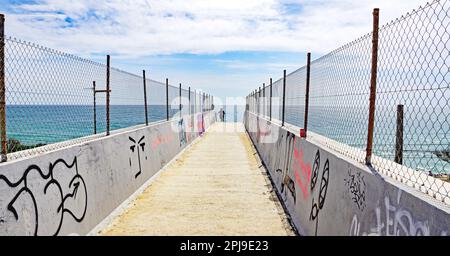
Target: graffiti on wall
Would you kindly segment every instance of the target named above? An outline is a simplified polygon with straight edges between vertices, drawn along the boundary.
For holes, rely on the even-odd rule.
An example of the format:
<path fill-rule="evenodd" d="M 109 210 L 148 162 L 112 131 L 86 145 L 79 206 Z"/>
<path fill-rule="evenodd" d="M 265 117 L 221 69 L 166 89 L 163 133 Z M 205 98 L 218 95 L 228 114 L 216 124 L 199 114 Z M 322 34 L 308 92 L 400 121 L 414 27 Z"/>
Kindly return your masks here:
<path fill-rule="evenodd" d="M 393 203 L 389 197 L 390 196 L 385 196 L 381 206 L 376 207 L 373 212 L 362 221 L 358 218 L 357 214 L 354 215 L 350 226 L 349 235 L 358 236 L 360 235 L 365 236 L 375 235 L 394 236 L 428 236 L 434 234 L 439 234 L 439 232 L 432 233 L 428 220 L 420 220 L 414 217 L 410 211 L 401 206 L 401 200 L 402 192 L 399 188 L 396 199 Z M 440 235 L 447 235 L 447 231 L 440 231 Z"/>
<path fill-rule="evenodd" d="M 144 143 L 145 136 L 143 136 L 138 140 L 135 139 L 130 136 L 129 135 L 129 139 L 132 143 L 130 147 L 131 154 L 129 158 L 129 162 L 130 168 L 135 169 L 135 173 L 134 177 L 137 178 L 142 172 L 141 154 L 144 154 L 145 148 L 145 141 Z M 133 162 L 137 162 L 138 163 L 138 167 L 133 167 Z M 132 161 L 133 155 L 136 159 L 136 161 Z M 147 160 L 147 156 L 143 155 L 145 156 L 145 160 Z"/>
<path fill-rule="evenodd" d="M 174 139 L 174 138 L 173 134 L 166 134 L 168 135 L 164 135 L 156 137 L 151 143 L 151 146 L 153 150 L 155 150 L 161 145 L 172 142 Z"/>
<path fill-rule="evenodd" d="M 325 203 L 328 189 L 330 170 L 329 169 L 329 161 L 327 158 L 324 165 L 323 164 L 322 172 L 320 172 L 320 152 L 318 149 L 315 156 L 313 167 L 313 170 L 311 179 L 310 186 L 312 197 L 312 205 L 310 215 L 310 220 L 314 221 L 316 222 L 315 231 L 315 235 L 317 235 L 317 232 L 319 220 L 319 214 L 322 209 Z M 318 182 L 320 177 L 320 184 Z"/>
<path fill-rule="evenodd" d="M 366 206 L 366 184 L 364 178 L 364 177 L 361 172 L 358 172 L 354 173 L 350 170 L 348 170 L 348 177 L 344 179 L 344 183 L 345 187 L 346 187 L 351 199 L 355 205 L 356 205 L 359 210 L 363 211 Z"/>
<path fill-rule="evenodd" d="M 302 149 L 299 149 L 296 145 L 296 137 L 294 137 L 294 142 L 293 146 L 294 148 L 293 161 L 291 166 L 294 173 L 296 182 L 302 193 L 304 199 L 307 199 L 309 196 L 309 185 L 311 181 L 311 175 L 312 173 L 311 168 L 311 164 L 309 163 L 304 163 L 303 158 L 304 154 Z"/>
<path fill-rule="evenodd" d="M 284 175 L 281 169 L 277 169 L 276 172 L 283 176 L 281 183 L 281 193 L 284 197 L 286 203 L 288 197 L 288 193 L 290 194 L 293 199 L 295 205 L 296 202 L 296 197 L 295 184 L 293 180 L 292 180 L 286 172 Z"/>
<path fill-rule="evenodd" d="M 37 165 L 32 165 L 28 166 L 19 179 L 14 181 L 0 174 L 0 187 L 4 183 L 14 192 L 9 199 L 0 202 L 0 219 L 3 220 L 0 225 L 24 227 L 28 228 L 27 233 L 35 235 L 58 235 L 61 229 L 65 216 L 69 216 L 79 223 L 82 222 L 86 214 L 88 195 L 86 185 L 83 177 L 79 174 L 76 156 L 72 162 L 68 163 L 63 159 L 59 159 L 49 165 L 48 171 L 42 169 Z M 40 232 L 40 223 L 45 222 L 41 219 L 51 219 L 54 226 L 46 225 L 46 229 L 51 231 L 45 234 Z M 29 222 L 33 222 L 32 226 Z M 11 230 L 15 229 L 10 227 Z"/>
<path fill-rule="evenodd" d="M 199 113 L 201 114 L 198 114 L 197 119 L 197 127 L 199 134 L 199 135 L 203 135 L 204 131 L 205 131 L 204 127 L 204 123 L 203 114 Z"/>
<path fill-rule="evenodd" d="M 180 148 L 181 147 L 187 144 L 186 137 L 186 131 L 184 123 L 184 119 L 180 119 L 178 122 L 178 127 Z"/>

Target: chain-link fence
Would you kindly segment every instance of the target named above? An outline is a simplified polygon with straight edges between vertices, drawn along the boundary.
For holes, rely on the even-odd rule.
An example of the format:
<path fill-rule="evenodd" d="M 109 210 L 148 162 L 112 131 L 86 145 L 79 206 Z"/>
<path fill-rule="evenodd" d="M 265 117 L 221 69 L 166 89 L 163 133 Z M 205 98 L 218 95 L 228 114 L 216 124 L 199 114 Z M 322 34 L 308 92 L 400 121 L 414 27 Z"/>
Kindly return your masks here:
<path fill-rule="evenodd" d="M 270 118 L 306 129 L 309 138 L 361 162 L 370 164 L 378 170 L 394 178 L 417 188 L 438 199 L 449 203 L 450 181 L 450 103 L 450 0 L 441 0 L 430 3 L 379 28 L 374 26 L 376 33 L 369 33 L 317 59 L 272 84 L 273 98 L 267 101 L 280 105 L 279 110 L 272 109 L 272 115 L 264 114 Z M 248 110 L 262 115 L 261 108 L 262 94 L 258 90 L 251 93 L 247 98 Z M 370 96 L 374 96 L 373 113 L 373 133 L 370 133 Z M 308 102 L 308 122 L 306 128 L 304 124 L 306 106 L 307 82 L 310 84 Z M 370 148 L 369 138 L 373 138 L 373 146 Z M 308 81 L 307 68 L 311 68 Z M 374 77 L 375 85 L 370 81 Z"/>
<path fill-rule="evenodd" d="M 54 149 L 96 137 L 105 136 L 107 128 L 107 72 L 108 66 L 75 56 L 16 39 L 0 35 L 4 54 L 0 54 L 0 67 L 4 66 L 4 72 L 0 72 L 5 87 L 6 129 L 2 129 L 2 134 L 6 132 L 6 146 L 2 151 L 7 154 L 7 159 L 11 160 Z M 145 78 L 145 82 L 147 98 L 147 117 L 145 111 L 144 78 L 115 68 L 110 68 L 109 91 L 110 98 L 109 109 L 110 131 L 145 124 L 146 119 L 150 122 L 160 121 L 180 116 L 180 105 L 182 115 L 208 110 L 212 108 L 212 97 L 193 92 L 189 96 L 189 90 Z M 182 96 L 187 99 L 179 101 L 180 91 Z"/>

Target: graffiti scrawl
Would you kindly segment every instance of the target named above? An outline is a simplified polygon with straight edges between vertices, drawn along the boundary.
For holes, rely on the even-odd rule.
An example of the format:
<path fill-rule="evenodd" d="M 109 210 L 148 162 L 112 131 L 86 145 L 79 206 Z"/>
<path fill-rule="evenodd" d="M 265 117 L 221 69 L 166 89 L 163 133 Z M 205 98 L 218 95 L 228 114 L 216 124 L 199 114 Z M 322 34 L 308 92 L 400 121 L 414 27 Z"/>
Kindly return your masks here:
<path fill-rule="evenodd" d="M 145 141 L 144 143 L 145 136 L 143 136 L 137 141 L 131 137 L 129 137 L 129 140 L 133 143 L 130 147 L 130 151 L 133 153 L 137 153 L 138 170 L 135 174 L 135 178 L 136 178 L 142 173 L 141 160 L 141 151 L 144 152 L 145 148 Z M 132 165 L 132 161 L 130 156 L 129 160 L 130 168 Z M 147 158 L 145 155 L 145 160 L 147 160 Z"/>
<path fill-rule="evenodd" d="M 59 159 L 49 165 L 48 174 L 37 165 L 31 165 L 25 170 L 20 179 L 16 181 L 12 181 L 3 175 L 0 175 L 0 182 L 3 181 L 12 189 L 17 191 L 10 201 L 7 204 L 6 210 L 11 213 L 15 222 L 24 221 L 29 221 L 30 211 L 23 211 L 24 207 L 32 210 L 34 225 L 31 226 L 25 225 L 31 228 L 30 234 L 39 235 L 39 222 L 41 218 L 50 218 L 44 215 L 54 214 L 57 219 L 55 220 L 56 226 L 50 235 L 58 235 L 61 229 L 65 216 L 69 215 L 77 222 L 82 222 L 85 216 L 87 209 L 87 203 L 88 195 L 85 181 L 78 171 L 77 158 L 75 157 L 70 165 L 63 159 Z M 44 196 L 52 197 L 52 201 L 57 198 L 56 204 L 49 200 L 45 201 L 45 204 L 38 204 Z M 7 217 L 5 217 L 0 225 L 7 224 L 11 224 L 6 221 Z M 72 171 L 74 175 L 67 178 L 67 171 Z M 46 183 L 41 182 L 42 178 Z M 62 175 L 61 179 L 57 178 Z M 55 170 L 62 172 L 61 174 Z M 55 209 L 47 209 L 53 207 Z M 37 176 L 40 179 L 36 180 Z M 29 214 L 24 216 L 27 212 Z"/>
<path fill-rule="evenodd" d="M 317 184 L 318 178 L 320 174 L 319 172 L 320 166 L 320 154 L 319 149 L 315 156 L 313 167 L 313 171 L 310 184 L 311 194 L 318 190 L 317 198 L 312 197 L 312 205 L 310 215 L 310 220 L 315 221 L 316 223 L 315 231 L 315 235 L 317 235 L 318 224 L 319 220 L 319 213 L 322 209 L 325 203 L 328 188 L 329 178 L 329 160 L 327 159 L 324 165 L 320 182 L 318 189 L 317 190 Z"/>
<path fill-rule="evenodd" d="M 364 177 L 359 171 L 355 174 L 353 174 L 349 169 L 348 172 L 348 178 L 344 179 L 345 185 L 347 188 L 352 200 L 356 205 L 359 210 L 363 211 L 366 205 L 366 184 L 364 178 Z"/>

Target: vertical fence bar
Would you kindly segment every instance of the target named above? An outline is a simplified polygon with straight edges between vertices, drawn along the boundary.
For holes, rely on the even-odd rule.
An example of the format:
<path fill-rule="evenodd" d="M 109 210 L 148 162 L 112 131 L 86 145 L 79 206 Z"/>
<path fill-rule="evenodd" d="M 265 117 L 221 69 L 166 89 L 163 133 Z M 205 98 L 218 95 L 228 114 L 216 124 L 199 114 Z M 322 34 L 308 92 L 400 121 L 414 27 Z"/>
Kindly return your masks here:
<path fill-rule="evenodd" d="M 268 120 L 272 121 L 272 78 L 270 78 L 270 100 L 269 105 L 270 103 L 269 110 L 269 117 L 270 119 Z"/>
<path fill-rule="evenodd" d="M 189 109 L 189 113 L 187 114 L 191 115 L 191 106 L 192 108 L 191 103 L 191 87 L 188 87 L 188 95 Z"/>
<path fill-rule="evenodd" d="M 403 120 L 404 106 L 402 105 L 398 105 L 397 108 L 397 117 L 396 136 L 395 159 L 395 162 L 399 164 L 403 164 L 403 124 L 404 118 Z"/>
<path fill-rule="evenodd" d="M 285 120 L 285 103 L 286 87 L 286 70 L 284 70 L 283 73 L 283 93 L 282 110 L 282 126 L 284 126 Z"/>
<path fill-rule="evenodd" d="M 106 126 L 106 134 L 107 136 L 110 135 L 110 55 L 107 55 L 107 68 L 106 87 L 106 117 L 107 121 Z"/>
<path fill-rule="evenodd" d="M 181 100 L 182 94 L 182 85 L 180 82 L 179 87 L 179 106 L 180 118 L 182 118 L 182 104 Z"/>
<path fill-rule="evenodd" d="M 373 145 L 374 122 L 375 112 L 376 90 L 377 71 L 378 49 L 378 39 L 379 17 L 379 9 L 375 8 L 373 11 L 373 25 L 372 48 L 372 59 L 371 72 L 370 97 L 369 114 L 368 129 L 367 142 L 366 153 L 366 157 L 365 161 L 367 165 L 371 165 L 371 160 Z"/>
<path fill-rule="evenodd" d="M 168 96 L 169 90 L 169 85 L 168 78 L 166 78 L 166 120 L 169 121 L 169 94 Z"/>
<path fill-rule="evenodd" d="M 263 105 L 263 113 L 262 113 L 264 117 L 266 114 L 266 101 L 265 94 L 265 90 L 266 86 L 265 88 L 265 83 L 263 83 L 262 91 Z"/>
<path fill-rule="evenodd" d="M 6 96 L 5 73 L 5 36 L 4 32 L 5 22 L 5 16 L 2 14 L 0 14 L 0 116 L 1 122 L 0 126 L 1 132 L 1 162 L 7 162 L 7 145 L 6 124 Z"/>
<path fill-rule="evenodd" d="M 97 134 L 96 113 L 96 92 L 97 94 L 96 87 L 96 83 L 97 82 L 93 81 L 93 120 L 94 130 L 94 134 Z"/>
<path fill-rule="evenodd" d="M 304 124 L 305 138 L 307 135 L 308 118 L 309 108 L 309 99 L 310 81 L 310 69 L 311 53 L 307 53 L 307 58 L 306 83 L 305 102 Z"/>
<path fill-rule="evenodd" d="M 258 116 L 261 115 L 261 87 L 259 87 L 258 90 Z"/>
<path fill-rule="evenodd" d="M 146 74 L 144 69 L 143 71 L 143 78 L 144 94 L 144 99 L 145 115 L 145 121 L 147 127 L 148 125 L 148 116 L 147 103 L 147 99 L 146 82 Z"/>

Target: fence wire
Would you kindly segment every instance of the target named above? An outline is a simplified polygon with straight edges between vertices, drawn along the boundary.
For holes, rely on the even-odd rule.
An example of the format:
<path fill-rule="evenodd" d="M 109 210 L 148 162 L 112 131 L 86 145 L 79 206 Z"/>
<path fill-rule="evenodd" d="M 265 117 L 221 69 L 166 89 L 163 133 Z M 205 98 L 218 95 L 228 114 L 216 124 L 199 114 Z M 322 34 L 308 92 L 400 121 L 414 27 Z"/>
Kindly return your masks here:
<path fill-rule="evenodd" d="M 450 204 L 450 103 L 450 0 L 436 0 L 379 28 L 377 81 L 372 165 L 381 172 L 418 189 L 440 200 Z M 365 151 L 367 146 L 371 68 L 372 60 L 372 33 L 369 33 L 311 62 L 308 125 L 308 137 L 313 138 L 327 146 L 361 162 L 365 163 Z M 305 105 L 306 66 L 286 76 L 285 122 L 303 128 Z M 272 119 L 282 120 L 283 78 L 273 84 L 273 98 Z M 258 100 L 252 92 L 247 99 L 249 111 L 258 113 Z"/>
<path fill-rule="evenodd" d="M 94 93 L 94 81 L 96 90 L 106 90 L 106 65 L 98 63 L 72 55 L 13 38 L 5 37 L 5 79 L 7 148 L 8 160 L 12 160 L 42 152 L 90 139 L 90 135 L 104 136 L 106 129 L 106 92 L 101 92 Z M 145 124 L 144 91 L 143 77 L 110 67 L 110 130 L 115 130 Z M 149 122 L 166 120 L 166 84 L 146 78 L 148 113 Z M 179 117 L 179 88 L 169 85 L 169 104 L 177 103 L 169 108 L 170 112 L 169 117 Z M 189 113 L 188 101 L 184 101 L 182 111 L 183 116 Z M 193 104 L 202 104 L 201 100 L 196 103 L 191 102 L 192 110 L 201 111 L 202 108 Z M 182 96 L 188 98 L 188 91 L 182 88 Z M 199 96 L 192 94 L 193 99 Z M 94 111 L 94 96 L 96 101 Z"/>

